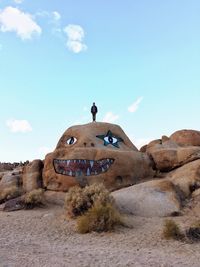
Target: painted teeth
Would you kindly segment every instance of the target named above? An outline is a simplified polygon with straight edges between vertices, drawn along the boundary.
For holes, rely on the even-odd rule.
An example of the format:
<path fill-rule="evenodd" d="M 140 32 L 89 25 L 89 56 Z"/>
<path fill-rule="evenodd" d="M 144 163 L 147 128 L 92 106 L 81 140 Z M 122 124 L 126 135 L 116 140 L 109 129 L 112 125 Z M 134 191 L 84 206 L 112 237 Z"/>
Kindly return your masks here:
<path fill-rule="evenodd" d="M 87 176 L 90 176 L 90 169 L 88 167 L 87 172 Z"/>
<path fill-rule="evenodd" d="M 89 176 L 94 175 L 98 175 L 107 171 L 113 163 L 115 159 L 109 158 L 107 159 L 103 159 L 95 161 L 96 160 L 76 159 L 67 160 L 61 159 L 62 160 L 56 159 L 54 159 L 53 162 L 55 171 L 60 174 L 74 177 Z"/>
<path fill-rule="evenodd" d="M 94 161 L 90 160 L 90 164 L 91 168 L 93 167 L 94 163 Z"/>

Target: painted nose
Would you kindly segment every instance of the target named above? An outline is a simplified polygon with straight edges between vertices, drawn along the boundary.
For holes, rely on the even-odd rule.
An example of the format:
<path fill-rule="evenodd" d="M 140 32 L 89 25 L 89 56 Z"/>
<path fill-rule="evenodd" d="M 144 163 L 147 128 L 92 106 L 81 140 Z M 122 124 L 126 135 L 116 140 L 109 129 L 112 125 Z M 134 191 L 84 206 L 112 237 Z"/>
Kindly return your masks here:
<path fill-rule="evenodd" d="M 90 142 L 92 143 L 88 143 L 84 142 L 84 147 L 90 146 L 93 147 L 95 146 L 94 143 Z"/>

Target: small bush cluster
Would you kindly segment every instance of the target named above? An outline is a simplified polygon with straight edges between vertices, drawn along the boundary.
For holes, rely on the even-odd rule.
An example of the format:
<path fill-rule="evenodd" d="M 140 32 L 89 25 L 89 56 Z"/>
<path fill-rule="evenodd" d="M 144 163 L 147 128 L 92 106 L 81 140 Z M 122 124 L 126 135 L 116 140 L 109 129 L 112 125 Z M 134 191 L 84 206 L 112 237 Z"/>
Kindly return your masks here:
<path fill-rule="evenodd" d="M 196 221 L 198 222 L 192 223 L 194 224 L 190 226 L 186 231 L 186 235 L 188 239 L 195 242 L 200 241 L 200 221 Z"/>
<path fill-rule="evenodd" d="M 172 239 L 179 240 L 183 239 L 184 235 L 181 231 L 178 225 L 179 224 L 176 224 L 173 220 L 169 219 L 167 219 L 166 221 L 165 219 L 163 230 L 163 237 L 167 239 Z"/>
<path fill-rule="evenodd" d="M 70 188 L 69 191 L 66 196 L 65 201 L 65 205 L 67 212 L 68 215 L 73 218 L 82 215 L 92 207 L 94 203 L 98 201 L 100 203 L 104 204 L 113 202 L 113 198 L 110 195 L 108 190 L 101 184 L 94 184 L 92 185 L 84 187 L 86 188 L 81 188 L 77 186 Z"/>
<path fill-rule="evenodd" d="M 44 204 L 44 190 L 40 188 L 41 189 L 36 189 L 29 192 L 24 195 L 24 198 L 25 208 L 30 209 L 34 208 L 35 207 L 40 206 Z"/>
<path fill-rule="evenodd" d="M 114 204 L 114 200 L 111 196 L 108 190 L 101 184 L 94 184 L 84 188 L 76 187 L 72 187 L 69 191 L 66 196 L 65 202 L 65 206 L 67 210 L 68 215 L 73 218 L 79 216 L 77 220 L 77 229 L 79 233 L 87 233 L 93 231 L 100 232 L 105 231 L 109 231 L 113 229 L 116 224 L 122 224 L 121 216 L 120 215 L 113 205 Z"/>
<path fill-rule="evenodd" d="M 104 204 L 97 202 L 92 206 L 92 208 L 88 210 L 85 214 L 79 217 L 77 223 L 77 228 L 78 232 L 83 234 L 86 233 L 93 231 L 98 232 L 108 231 L 112 230 L 115 226 L 116 225 L 122 224 L 121 216 L 120 215 L 116 209 L 109 203 Z"/>

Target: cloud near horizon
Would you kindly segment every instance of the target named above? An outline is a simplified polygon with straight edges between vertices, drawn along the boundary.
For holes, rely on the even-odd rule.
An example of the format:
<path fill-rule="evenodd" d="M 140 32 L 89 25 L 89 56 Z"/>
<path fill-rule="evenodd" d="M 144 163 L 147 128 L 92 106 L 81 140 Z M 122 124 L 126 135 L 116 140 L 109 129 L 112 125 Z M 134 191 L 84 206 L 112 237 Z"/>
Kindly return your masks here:
<path fill-rule="evenodd" d="M 10 119 L 12 120 L 7 120 L 6 123 L 7 127 L 9 128 L 12 133 L 24 133 L 31 132 L 32 130 L 32 128 L 30 124 L 27 120 L 22 120 Z"/>
<path fill-rule="evenodd" d="M 132 105 L 128 107 L 128 111 L 132 113 L 135 112 L 136 112 L 136 111 L 139 107 L 139 105 L 143 99 L 143 97 L 139 97 L 135 102 L 134 101 Z"/>
<path fill-rule="evenodd" d="M 64 31 L 67 35 L 67 42 L 66 44 L 68 49 L 71 51 L 75 53 L 79 53 L 83 51 L 87 50 L 87 47 L 83 42 L 85 35 L 83 28 L 79 25 L 69 24 L 64 29 Z"/>
<path fill-rule="evenodd" d="M 119 119 L 119 116 L 114 114 L 111 112 L 107 112 L 104 117 L 103 119 L 103 123 L 104 122 L 112 123 Z"/>
<path fill-rule="evenodd" d="M 22 12 L 20 9 L 9 6 L 4 9 L 0 11 L 0 31 L 5 33 L 6 32 L 15 32 L 19 38 L 20 37 L 23 40 L 29 39 L 30 40 L 35 35 L 39 35 L 43 32 L 42 31 L 41 27 L 35 22 L 31 14 Z"/>

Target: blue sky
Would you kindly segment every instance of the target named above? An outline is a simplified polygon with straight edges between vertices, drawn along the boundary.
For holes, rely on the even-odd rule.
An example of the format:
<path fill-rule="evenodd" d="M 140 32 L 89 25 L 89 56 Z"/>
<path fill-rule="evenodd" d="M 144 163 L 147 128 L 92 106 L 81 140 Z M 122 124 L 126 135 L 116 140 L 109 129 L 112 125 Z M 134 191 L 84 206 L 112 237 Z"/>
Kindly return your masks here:
<path fill-rule="evenodd" d="M 82 124 L 91 121 L 90 106 L 95 101 L 99 109 L 97 120 L 111 122 L 121 125 L 135 145 L 140 146 L 150 140 L 159 138 L 163 135 L 169 135 L 178 129 L 200 129 L 199 119 L 200 107 L 200 2 L 192 0 L 188 1 L 181 0 L 157 1 L 150 0 L 104 1 L 87 1 L 36 0 L 32 1 L 24 0 L 0 0 L 0 98 L 1 102 L 0 117 L 0 161 L 17 161 L 38 158 L 43 158 L 45 153 L 52 150 L 65 129 L 74 124 Z"/>

